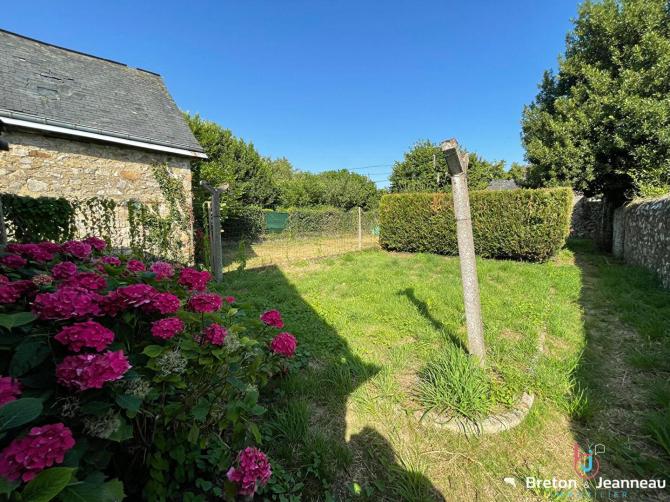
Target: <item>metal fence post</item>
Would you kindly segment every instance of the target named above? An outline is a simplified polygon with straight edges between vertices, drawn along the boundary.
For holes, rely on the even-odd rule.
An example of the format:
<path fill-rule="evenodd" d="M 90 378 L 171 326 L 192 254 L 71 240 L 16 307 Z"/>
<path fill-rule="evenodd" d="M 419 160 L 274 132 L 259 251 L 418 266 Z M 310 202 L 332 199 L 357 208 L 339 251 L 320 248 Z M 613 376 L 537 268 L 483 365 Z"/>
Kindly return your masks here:
<path fill-rule="evenodd" d="M 453 139 L 442 143 L 441 147 L 447 162 L 451 179 L 455 218 L 457 225 L 457 235 L 463 291 L 468 341 L 468 351 L 477 358 L 480 365 L 484 365 L 486 352 L 484 343 L 479 290 L 472 227 L 467 180 L 468 154 L 459 150 L 457 141 Z"/>
<path fill-rule="evenodd" d="M 222 280 L 222 253 L 221 234 L 220 205 L 221 203 L 220 196 L 223 191 L 227 189 L 227 185 L 221 188 L 214 188 L 205 181 L 201 181 L 200 184 L 204 188 L 211 194 L 212 198 L 210 213 L 211 235 L 210 241 L 211 243 L 211 263 L 215 281 L 219 284 Z"/>
<path fill-rule="evenodd" d="M 360 206 L 358 208 L 358 247 L 359 251 L 362 250 L 362 210 Z"/>

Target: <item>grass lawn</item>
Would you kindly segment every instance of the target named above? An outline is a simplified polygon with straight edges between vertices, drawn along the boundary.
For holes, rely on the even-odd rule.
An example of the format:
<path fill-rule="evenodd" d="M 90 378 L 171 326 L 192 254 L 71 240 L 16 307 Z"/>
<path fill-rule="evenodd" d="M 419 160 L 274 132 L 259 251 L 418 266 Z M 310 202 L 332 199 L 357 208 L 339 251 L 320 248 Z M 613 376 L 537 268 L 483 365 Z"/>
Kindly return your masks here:
<path fill-rule="evenodd" d="M 472 413 L 506 410 L 527 389 L 537 394 L 535 404 L 521 427 L 496 435 L 469 438 L 418 422 L 413 412 L 426 408 L 425 396 L 419 392 L 425 368 L 466 342 L 458 260 L 432 255 L 392 254 L 380 251 L 367 251 L 279 268 L 275 266 L 227 273 L 222 291 L 238 296 L 256 311 L 277 307 L 282 311 L 287 329 L 297 336 L 304 369 L 287 377 L 280 386 L 281 402 L 272 405 L 273 415 L 264 433 L 266 447 L 287 469 L 275 469 L 275 477 L 294 484 L 305 500 L 351 499 L 362 500 L 537 500 L 559 498 L 558 490 L 526 490 L 521 480 L 528 476 L 577 480 L 572 464 L 572 444 L 604 443 L 607 451 L 600 457 L 603 478 L 670 477 L 670 454 L 667 435 L 670 431 L 670 293 L 659 290 L 651 275 L 592 252 L 587 244 L 578 242 L 547 264 L 535 264 L 488 260 L 478 261 L 486 339 L 489 358 L 483 397 Z M 544 335 L 544 353 L 534 362 L 539 336 Z M 635 493 L 628 500 L 654 499 L 654 494 Z M 503 477 L 517 477 L 517 487 L 503 483 Z"/>

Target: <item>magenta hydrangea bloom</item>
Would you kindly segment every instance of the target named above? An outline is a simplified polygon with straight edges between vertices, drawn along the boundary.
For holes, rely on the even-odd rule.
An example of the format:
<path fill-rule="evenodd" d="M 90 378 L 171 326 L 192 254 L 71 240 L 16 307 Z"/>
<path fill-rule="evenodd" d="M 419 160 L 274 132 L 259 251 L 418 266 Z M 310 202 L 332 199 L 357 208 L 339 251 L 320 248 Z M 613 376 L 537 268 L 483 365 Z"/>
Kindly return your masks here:
<path fill-rule="evenodd" d="M 69 286 L 64 286 L 53 293 L 44 293 L 37 295 L 33 303 L 33 310 L 40 319 L 47 320 L 62 320 L 74 318 L 80 318 L 92 316 L 97 316 L 101 314 L 100 304 L 102 300 L 101 296 L 95 293 L 82 288 Z"/>
<path fill-rule="evenodd" d="M 233 296 L 227 296 L 223 299 L 229 304 L 232 304 L 236 302 L 236 298 Z"/>
<path fill-rule="evenodd" d="M 161 280 L 171 278 L 175 273 L 174 268 L 170 263 L 158 261 L 153 263 L 150 268 L 150 271 L 154 273 L 157 280 Z"/>
<path fill-rule="evenodd" d="M 20 256 L 15 254 L 9 254 L 0 258 L 0 263 L 5 266 L 12 269 L 18 269 L 27 264 L 27 260 Z"/>
<path fill-rule="evenodd" d="M 286 332 L 282 332 L 275 336 L 270 345 L 271 350 L 276 353 L 286 357 L 290 357 L 294 355 L 297 347 L 297 342 L 295 337 L 290 333 Z"/>
<path fill-rule="evenodd" d="M 68 356 L 56 367 L 56 375 L 58 383 L 73 390 L 82 391 L 94 388 L 101 389 L 106 382 L 119 380 L 131 367 L 123 350 L 113 352 L 109 351 L 101 354 L 88 354 Z"/>
<path fill-rule="evenodd" d="M 0 406 L 12 401 L 16 400 L 21 394 L 22 387 L 19 381 L 11 377 L 7 376 L 8 377 L 0 377 Z"/>
<path fill-rule="evenodd" d="M 227 329 L 215 323 L 211 323 L 204 331 L 205 340 L 213 345 L 222 346 L 228 333 Z"/>
<path fill-rule="evenodd" d="M 24 257 L 38 262 L 51 261 L 54 257 L 54 253 L 44 247 L 37 244 L 31 243 L 22 244 L 18 243 L 8 244 L 6 248 L 8 252 L 19 254 Z"/>
<path fill-rule="evenodd" d="M 227 476 L 229 480 L 239 485 L 238 494 L 244 496 L 252 496 L 258 488 L 266 484 L 272 475 L 271 466 L 265 454 L 257 448 L 248 447 L 239 453 L 237 459 L 238 467 L 231 467 L 227 473 Z"/>
<path fill-rule="evenodd" d="M 79 273 L 67 281 L 67 285 L 83 288 L 92 291 L 97 291 L 103 289 L 107 286 L 107 282 L 105 278 L 93 272 L 85 272 L 83 273 Z"/>
<path fill-rule="evenodd" d="M 37 244 L 37 245 L 49 252 L 55 254 L 61 252 L 61 246 L 58 244 L 53 242 L 47 241 L 43 241 Z"/>
<path fill-rule="evenodd" d="M 109 255 L 105 256 L 101 256 L 100 260 L 103 264 L 107 264 L 115 266 L 120 266 L 122 262 L 121 261 L 117 256 Z"/>
<path fill-rule="evenodd" d="M 55 279 L 61 280 L 65 280 L 74 277 L 77 273 L 77 267 L 75 263 L 68 261 L 63 261 L 53 266 L 51 271 L 52 275 Z"/>
<path fill-rule="evenodd" d="M 10 480 L 22 479 L 25 483 L 31 480 L 44 469 L 63 462 L 65 454 L 75 445 L 71 430 L 62 423 L 57 423 L 38 427 L 33 427 L 26 435 L 11 442 L 0 454 L 0 476 Z"/>
<path fill-rule="evenodd" d="M 136 307 L 151 303 L 153 299 L 158 293 L 156 289 L 149 285 L 143 284 L 133 284 L 128 286 L 118 288 L 114 291 L 119 299 L 122 302 L 129 306 Z"/>
<path fill-rule="evenodd" d="M 174 317 L 161 319 L 152 323 L 151 332 L 153 337 L 165 340 L 172 338 L 177 334 L 183 331 L 185 327 L 183 322 L 181 319 Z"/>
<path fill-rule="evenodd" d="M 269 326 L 275 327 L 281 329 L 284 325 L 280 312 L 276 310 L 270 310 L 261 314 L 260 319 L 262 322 Z"/>
<path fill-rule="evenodd" d="M 75 352 L 80 352 L 82 348 L 92 348 L 98 351 L 102 351 L 114 341 L 114 332 L 94 321 L 86 321 L 77 323 L 64 327 L 54 338 L 60 343 Z"/>
<path fill-rule="evenodd" d="M 107 244 L 105 240 L 95 236 L 91 236 L 81 241 L 87 244 L 97 251 L 102 251 L 106 248 Z"/>
<path fill-rule="evenodd" d="M 13 283 L 4 283 L 0 285 L 0 304 L 12 304 L 16 302 L 20 299 L 21 295 L 20 289 L 16 287 Z"/>
<path fill-rule="evenodd" d="M 194 269 L 186 267 L 187 268 L 182 269 L 179 276 L 178 283 L 192 290 L 202 291 L 206 289 L 208 283 L 212 277 L 210 273 L 206 271 L 201 272 Z"/>
<path fill-rule="evenodd" d="M 188 300 L 187 305 L 188 309 L 194 312 L 203 313 L 210 312 L 214 312 L 220 309 L 222 304 L 222 299 L 220 296 L 213 293 L 202 293 L 193 296 Z"/>
<path fill-rule="evenodd" d="M 82 260 L 87 259 L 91 255 L 92 251 L 92 246 L 86 242 L 78 241 L 68 241 L 63 244 L 62 248 L 65 253 Z"/>
<path fill-rule="evenodd" d="M 170 293 L 158 293 L 152 298 L 150 303 L 146 305 L 150 311 L 157 311 L 163 315 L 172 314 L 178 311 L 181 305 L 179 297 Z"/>
<path fill-rule="evenodd" d="M 126 269 L 130 272 L 141 272 L 146 271 L 146 267 L 144 263 L 142 261 L 134 259 L 132 259 L 127 262 Z"/>

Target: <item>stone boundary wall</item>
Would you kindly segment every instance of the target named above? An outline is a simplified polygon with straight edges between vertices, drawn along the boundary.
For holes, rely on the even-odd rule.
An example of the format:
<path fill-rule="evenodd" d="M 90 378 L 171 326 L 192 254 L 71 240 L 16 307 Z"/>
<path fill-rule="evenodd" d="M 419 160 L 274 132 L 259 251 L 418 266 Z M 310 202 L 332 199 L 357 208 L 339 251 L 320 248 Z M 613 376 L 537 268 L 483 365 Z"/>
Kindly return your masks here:
<path fill-rule="evenodd" d="M 664 287 L 670 288 L 670 196 L 658 199 L 634 201 L 616 210 L 614 221 L 614 236 L 613 253 L 617 256 L 621 257 L 628 263 L 644 267 L 657 273 Z"/>
<path fill-rule="evenodd" d="M 156 164 L 166 164 L 171 174 L 181 181 L 189 200 L 192 200 L 190 159 L 161 152 L 147 151 L 135 148 L 84 141 L 68 138 L 47 136 L 27 131 L 11 130 L 3 134 L 3 139 L 9 142 L 10 148 L 8 152 L 0 151 L 0 192 L 36 197 L 42 196 L 61 197 L 68 199 L 83 199 L 97 197 L 112 199 L 119 203 L 116 238 L 112 244 L 119 248 L 127 248 L 129 244 L 129 229 L 127 221 L 127 201 L 132 200 L 157 205 L 162 214 L 167 208 L 158 184 L 152 175 L 152 166 Z M 185 261 L 192 261 L 193 253 L 192 231 L 188 235 L 175 236 L 184 243 Z"/>
<path fill-rule="evenodd" d="M 570 228 L 570 238 L 595 239 L 600 223 L 602 208 L 601 200 L 596 198 L 588 198 L 581 194 L 575 192 L 574 197 L 573 209 Z"/>

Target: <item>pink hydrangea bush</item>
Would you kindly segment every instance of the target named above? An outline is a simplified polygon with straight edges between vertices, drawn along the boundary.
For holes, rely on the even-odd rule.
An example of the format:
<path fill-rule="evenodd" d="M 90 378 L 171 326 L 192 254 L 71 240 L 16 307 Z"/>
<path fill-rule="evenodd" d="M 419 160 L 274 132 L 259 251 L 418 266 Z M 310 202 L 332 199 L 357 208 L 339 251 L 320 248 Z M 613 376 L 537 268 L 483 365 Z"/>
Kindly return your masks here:
<path fill-rule="evenodd" d="M 284 325 L 280 312 L 273 310 L 262 313 L 260 323 L 240 310 L 233 296 L 222 296 L 211 290 L 211 273 L 158 260 L 147 261 L 108 254 L 107 242 L 93 236 L 80 241 L 13 244 L 0 251 L 0 316 L 22 313 L 26 323 L 11 329 L 9 350 L 0 351 L 0 367 L 16 369 L 10 376 L 0 375 L 0 406 L 28 403 L 39 395 L 43 401 L 41 415 L 12 429 L 0 454 L 0 477 L 25 483 L 47 468 L 61 464 L 76 442 L 85 450 L 76 456 L 82 475 L 76 473 L 71 482 L 80 482 L 97 468 L 108 478 L 122 478 L 130 499 L 179 499 L 184 491 L 193 490 L 198 478 L 210 481 L 220 493 L 234 485 L 239 496 L 251 496 L 263 488 L 272 474 L 267 456 L 253 447 L 242 450 L 232 466 L 218 463 L 222 436 L 230 448 L 242 449 L 254 435 L 249 428 L 265 419 L 255 401 L 271 378 L 280 378 L 293 364 L 286 359 L 294 355 L 297 344 L 292 334 L 275 332 Z M 166 484 L 152 477 L 157 465 L 165 465 L 164 480 L 179 468 L 191 474 L 166 490 Z M 202 450 L 197 457 L 213 461 L 176 460 L 168 453 L 181 448 L 191 451 L 195 432 Z M 40 356 L 18 364 L 22 340 L 30 340 L 32 351 Z M 88 459 L 98 458 L 101 448 L 114 460 L 93 466 Z M 137 466 L 130 471 L 119 468 L 125 465 Z"/>
<path fill-rule="evenodd" d="M 228 479 L 239 485 L 238 494 L 244 496 L 253 496 L 256 492 L 258 488 L 265 485 L 271 477 L 272 473 L 271 467 L 267 457 L 263 452 L 256 448 L 251 447 L 247 447 L 237 455 L 237 467 L 231 467 L 227 473 Z"/>
<path fill-rule="evenodd" d="M 11 377 L 5 376 L 0 377 L 0 406 L 12 401 L 16 400 L 21 394 L 22 387 L 19 381 Z"/>
<path fill-rule="evenodd" d="M 10 480 L 30 481 L 40 472 L 46 468 L 63 462 L 65 454 L 76 444 L 71 430 L 62 423 L 57 423 L 38 427 L 34 427 L 24 436 L 14 440 L 0 452 L 0 476 Z"/>

